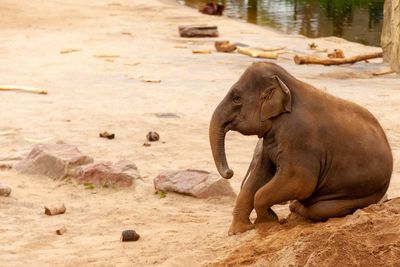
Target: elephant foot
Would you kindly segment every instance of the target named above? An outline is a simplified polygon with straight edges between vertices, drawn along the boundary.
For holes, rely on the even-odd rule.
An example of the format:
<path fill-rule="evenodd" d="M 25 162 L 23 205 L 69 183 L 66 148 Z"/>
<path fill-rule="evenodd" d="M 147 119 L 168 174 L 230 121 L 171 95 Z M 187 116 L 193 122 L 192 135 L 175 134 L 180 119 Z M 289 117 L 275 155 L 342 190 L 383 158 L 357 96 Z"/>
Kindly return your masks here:
<path fill-rule="evenodd" d="M 254 229 L 254 226 L 250 221 L 246 222 L 237 221 L 233 221 L 229 229 L 228 234 L 229 236 L 234 235 L 245 232 L 249 230 Z"/>
<path fill-rule="evenodd" d="M 296 201 L 292 201 L 289 206 L 290 211 L 293 212 L 297 213 L 303 216 L 303 215 L 305 212 L 305 208 L 299 201 L 295 200 Z"/>
<path fill-rule="evenodd" d="M 278 217 L 275 212 L 271 209 L 268 209 L 268 210 L 265 214 L 259 215 L 258 216 L 254 223 L 255 224 L 260 224 L 274 222 L 279 222 Z"/>

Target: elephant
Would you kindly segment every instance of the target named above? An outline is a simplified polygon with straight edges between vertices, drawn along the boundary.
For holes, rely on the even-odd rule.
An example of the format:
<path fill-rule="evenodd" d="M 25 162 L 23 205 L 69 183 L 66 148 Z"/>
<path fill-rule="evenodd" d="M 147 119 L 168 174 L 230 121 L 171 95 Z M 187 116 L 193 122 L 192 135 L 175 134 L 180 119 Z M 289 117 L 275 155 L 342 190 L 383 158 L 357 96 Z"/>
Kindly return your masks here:
<path fill-rule="evenodd" d="M 225 152 L 225 136 L 228 131 L 236 131 L 244 135 L 257 135 L 259 140 L 249 169 L 236 200 L 229 235 L 241 233 L 253 228 L 258 224 L 277 221 L 277 216 L 271 207 L 276 204 L 290 201 L 290 211 L 312 221 L 325 221 L 333 217 L 341 217 L 353 213 L 356 209 L 365 207 L 382 199 L 388 189 L 393 167 L 393 158 L 390 146 L 383 129 L 375 117 L 366 109 L 354 103 L 331 95 L 295 78 L 279 65 L 268 62 L 257 62 L 249 66 L 215 109 L 210 122 L 209 131 L 210 144 L 214 161 L 219 174 L 226 179 L 233 177 L 233 171 L 229 168 Z M 254 208 L 257 216 L 253 224 L 248 217 Z"/>

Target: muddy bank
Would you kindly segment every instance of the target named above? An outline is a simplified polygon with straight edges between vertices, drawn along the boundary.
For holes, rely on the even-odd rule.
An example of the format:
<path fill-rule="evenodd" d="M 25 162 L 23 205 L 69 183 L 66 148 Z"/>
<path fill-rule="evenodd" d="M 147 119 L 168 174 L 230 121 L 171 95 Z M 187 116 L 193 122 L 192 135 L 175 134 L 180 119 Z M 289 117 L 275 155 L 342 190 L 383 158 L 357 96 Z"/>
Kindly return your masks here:
<path fill-rule="evenodd" d="M 351 215 L 338 219 L 331 219 L 324 223 L 317 223 L 313 224 L 303 221 L 299 218 L 293 218 L 285 225 L 274 224 L 258 230 L 258 235 L 252 240 L 238 246 L 226 257 L 218 262 L 208 264 L 204 266 L 244 266 L 248 265 L 261 266 L 352 266 L 356 265 L 365 266 L 395 266 L 400 256 L 400 235 L 398 227 L 400 220 L 400 199 L 396 198 L 381 204 L 377 204 L 358 211 Z"/>

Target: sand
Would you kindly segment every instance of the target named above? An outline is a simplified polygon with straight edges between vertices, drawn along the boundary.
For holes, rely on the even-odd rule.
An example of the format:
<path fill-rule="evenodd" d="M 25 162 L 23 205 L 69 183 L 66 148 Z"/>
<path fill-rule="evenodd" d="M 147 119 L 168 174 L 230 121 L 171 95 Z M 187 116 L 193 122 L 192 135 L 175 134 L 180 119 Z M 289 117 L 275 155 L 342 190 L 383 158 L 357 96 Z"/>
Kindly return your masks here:
<path fill-rule="evenodd" d="M 12 187 L 12 196 L 0 199 L 0 266 L 165 266 L 239 265 L 296 266 L 305 264 L 309 266 L 334 265 L 340 255 L 343 264 L 387 261 L 389 266 L 399 254 L 399 236 L 398 221 L 399 201 L 395 200 L 342 219 L 335 219 L 321 225 L 292 221 L 286 226 L 272 225 L 266 230 L 255 230 L 233 237 L 227 236 L 234 200 L 227 198 L 202 200 L 170 193 L 164 199 L 154 194 L 153 179 L 161 170 L 192 168 L 215 171 L 208 142 L 208 124 L 214 108 L 248 65 L 256 60 L 242 55 L 217 53 L 207 54 L 191 54 L 194 49 L 213 49 L 214 39 L 179 39 L 177 27 L 184 24 L 207 23 L 218 25 L 221 35 L 219 39 L 265 47 L 283 46 L 300 53 L 310 53 L 306 44 L 314 40 L 322 47 L 343 49 L 347 56 L 377 51 L 381 49 L 348 42 L 338 38 L 308 39 L 301 36 L 289 36 L 273 30 L 220 17 L 207 16 L 171 1 L 142 0 L 26 1 L 0 0 L 0 55 L 1 84 L 31 86 L 48 90 L 48 96 L 13 92 L 0 92 L 0 133 L 13 132 L 0 135 L 1 157 L 29 151 L 34 144 L 28 140 L 59 140 L 76 145 L 85 153 L 99 160 L 127 159 L 136 163 L 143 178 L 135 187 L 126 189 L 98 188 L 87 190 L 81 185 L 39 176 L 27 176 L 11 171 L 0 171 L 0 183 Z M 371 77 L 371 73 L 386 68 L 379 59 L 353 65 L 332 67 L 295 65 L 288 54 L 277 62 L 297 77 L 329 93 L 355 102 L 369 109 L 380 121 L 392 146 L 395 163 L 391 185 L 388 192 L 389 198 L 400 196 L 400 127 L 399 123 L 400 79 L 394 75 Z M 230 132 L 227 137 L 227 159 L 236 173 L 230 182 L 237 193 L 247 168 L 257 139 Z M 43 214 L 43 206 L 63 201 L 68 209 L 65 214 L 52 217 Z M 142 236 L 138 242 L 120 243 L 120 233 L 126 229 L 134 229 Z M 142 146 L 148 131 L 158 131 L 162 140 L 149 147 Z M 103 131 L 115 132 L 115 140 L 100 139 L 97 134 Z M 274 207 L 282 217 L 288 213 L 287 205 Z M 55 235 L 55 230 L 64 225 L 68 231 L 62 236 Z M 158 117 L 157 113 L 175 113 L 175 118 Z M 142 82 L 142 78 L 162 81 L 158 83 Z M 70 49 L 80 50 L 70 53 L 59 53 Z"/>

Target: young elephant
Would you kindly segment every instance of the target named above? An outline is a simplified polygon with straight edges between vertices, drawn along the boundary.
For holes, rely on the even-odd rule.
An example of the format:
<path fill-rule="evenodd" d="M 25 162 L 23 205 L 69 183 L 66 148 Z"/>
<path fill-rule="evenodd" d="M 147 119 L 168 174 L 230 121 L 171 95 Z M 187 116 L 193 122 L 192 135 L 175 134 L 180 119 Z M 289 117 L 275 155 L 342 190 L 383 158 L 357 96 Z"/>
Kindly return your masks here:
<path fill-rule="evenodd" d="M 228 179 L 233 176 L 233 171 L 228 167 L 224 146 L 225 134 L 232 129 L 246 135 L 257 135 L 261 139 L 258 144 L 248 173 L 237 199 L 229 234 L 234 234 L 246 231 L 254 227 L 248 217 L 254 207 L 257 214 L 256 224 L 278 219 L 271 206 L 290 200 L 295 200 L 290 206 L 290 210 L 314 221 L 323 221 L 329 218 L 347 215 L 358 209 L 378 202 L 384 195 L 389 185 L 393 164 L 392 153 L 384 132 L 378 122 L 370 112 L 354 103 L 334 97 L 296 79 L 277 64 L 263 62 L 252 64 L 232 87 L 213 113 L 209 130 L 212 152 L 216 166 L 221 176 Z"/>

